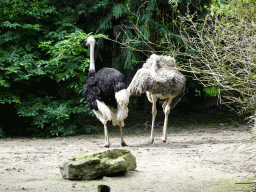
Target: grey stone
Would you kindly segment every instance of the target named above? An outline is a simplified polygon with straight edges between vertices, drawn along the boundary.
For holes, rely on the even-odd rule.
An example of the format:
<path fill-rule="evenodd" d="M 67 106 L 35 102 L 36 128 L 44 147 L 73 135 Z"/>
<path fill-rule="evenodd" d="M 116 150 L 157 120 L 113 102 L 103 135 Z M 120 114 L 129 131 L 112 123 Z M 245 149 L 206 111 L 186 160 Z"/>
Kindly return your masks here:
<path fill-rule="evenodd" d="M 60 165 L 60 170 L 62 175 L 64 179 L 75 180 L 90 180 L 98 178 L 107 175 L 118 173 L 122 173 L 136 169 L 136 160 L 129 150 L 123 149 L 109 149 L 100 152 L 88 153 L 72 159 Z"/>

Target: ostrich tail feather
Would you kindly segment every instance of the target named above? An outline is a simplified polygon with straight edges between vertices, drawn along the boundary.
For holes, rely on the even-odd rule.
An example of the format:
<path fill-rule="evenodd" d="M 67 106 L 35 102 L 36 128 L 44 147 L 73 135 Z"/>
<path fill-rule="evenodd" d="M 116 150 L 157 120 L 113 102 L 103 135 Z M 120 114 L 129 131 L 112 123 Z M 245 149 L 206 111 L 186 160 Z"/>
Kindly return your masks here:
<path fill-rule="evenodd" d="M 126 118 L 127 118 L 128 114 L 128 110 L 129 98 L 130 95 L 128 91 L 126 90 L 128 89 L 125 89 L 121 90 L 115 93 L 115 97 L 117 102 L 117 114 L 116 116 L 117 120 L 122 120 Z"/>
<path fill-rule="evenodd" d="M 120 107 L 119 103 L 117 106 L 117 110 L 116 119 L 119 120 L 123 120 L 127 118 L 128 116 L 128 108 L 129 107 L 125 108 Z"/>
<path fill-rule="evenodd" d="M 115 97 L 117 102 L 120 106 L 120 107 L 124 109 L 127 108 L 127 107 L 129 103 L 129 97 L 130 95 L 128 91 L 126 90 L 128 89 L 123 89 L 115 93 Z"/>
<path fill-rule="evenodd" d="M 111 119 L 112 121 L 113 115 L 113 114 L 110 109 L 105 103 L 98 100 L 96 100 L 98 108 L 101 113 L 105 119 L 106 120 L 110 121 Z"/>

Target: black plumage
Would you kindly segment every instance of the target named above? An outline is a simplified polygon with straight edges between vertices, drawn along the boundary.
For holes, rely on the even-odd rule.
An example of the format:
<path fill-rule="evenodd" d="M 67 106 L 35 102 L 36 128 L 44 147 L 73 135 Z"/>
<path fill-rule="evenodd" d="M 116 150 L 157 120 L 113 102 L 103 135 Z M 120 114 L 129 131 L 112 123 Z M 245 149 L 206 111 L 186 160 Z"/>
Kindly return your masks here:
<path fill-rule="evenodd" d="M 107 105 L 111 107 L 117 108 L 117 102 L 115 98 L 115 93 L 123 89 L 127 88 L 126 84 L 126 80 L 123 74 L 117 70 L 113 68 L 101 68 L 96 74 L 94 70 L 90 70 L 88 74 L 88 80 L 85 85 L 84 88 L 84 95 L 86 102 L 87 100 L 88 105 L 91 109 L 98 110 L 98 107 L 96 101 L 97 100 L 104 102 Z"/>

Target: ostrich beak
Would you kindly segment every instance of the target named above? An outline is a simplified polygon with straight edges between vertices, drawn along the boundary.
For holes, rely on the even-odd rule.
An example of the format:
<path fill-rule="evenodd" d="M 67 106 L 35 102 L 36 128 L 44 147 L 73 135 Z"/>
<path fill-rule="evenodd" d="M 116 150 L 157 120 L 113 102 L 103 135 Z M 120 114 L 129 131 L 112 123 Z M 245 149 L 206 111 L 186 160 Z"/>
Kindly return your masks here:
<path fill-rule="evenodd" d="M 86 43 L 86 46 L 89 46 L 89 43 Z"/>

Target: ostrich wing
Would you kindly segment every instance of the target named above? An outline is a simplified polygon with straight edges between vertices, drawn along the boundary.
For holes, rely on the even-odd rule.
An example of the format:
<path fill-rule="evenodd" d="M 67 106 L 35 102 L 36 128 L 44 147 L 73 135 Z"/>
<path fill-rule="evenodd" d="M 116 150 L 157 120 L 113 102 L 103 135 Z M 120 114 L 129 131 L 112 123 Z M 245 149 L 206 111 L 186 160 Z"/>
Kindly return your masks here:
<path fill-rule="evenodd" d="M 161 68 L 161 69 L 156 71 L 156 76 L 153 77 L 153 83 L 151 89 L 147 90 L 154 94 L 155 94 L 170 95 L 168 94 L 176 95 L 180 93 L 183 88 L 185 84 L 185 77 L 177 70 L 169 70 L 165 68 Z"/>
<path fill-rule="evenodd" d="M 152 77 L 149 70 L 145 68 L 142 68 L 138 70 L 128 88 L 128 91 L 132 94 L 141 94 L 147 91 L 151 92 L 153 94 L 158 94 L 167 95 L 171 94 L 173 95 L 177 95 L 182 91 L 183 91 L 185 81 L 185 77 L 177 70 L 171 70 L 164 68 L 159 69 L 161 70 L 156 70 L 157 75 Z"/>
<path fill-rule="evenodd" d="M 85 99 L 87 102 L 89 107 L 92 109 L 98 110 L 98 106 L 97 105 L 96 100 L 100 100 L 101 102 L 102 98 L 101 95 L 101 91 L 99 87 L 97 86 L 97 82 L 94 81 L 94 77 L 93 77 L 89 79 L 88 80 L 85 85 L 84 88 L 84 95 Z"/>
<path fill-rule="evenodd" d="M 89 75 L 88 73 L 89 78 L 84 87 L 84 96 L 90 108 L 93 109 L 98 110 L 96 100 L 98 100 L 105 103 L 105 104 L 109 106 L 114 106 L 112 107 L 117 108 L 117 104 L 115 96 L 115 93 L 123 89 L 126 89 L 126 85 L 125 78 L 122 73 L 121 73 L 115 69 L 111 68 L 103 68 L 96 73 L 94 73 L 89 71 Z"/>

